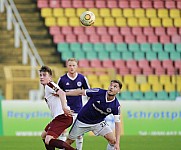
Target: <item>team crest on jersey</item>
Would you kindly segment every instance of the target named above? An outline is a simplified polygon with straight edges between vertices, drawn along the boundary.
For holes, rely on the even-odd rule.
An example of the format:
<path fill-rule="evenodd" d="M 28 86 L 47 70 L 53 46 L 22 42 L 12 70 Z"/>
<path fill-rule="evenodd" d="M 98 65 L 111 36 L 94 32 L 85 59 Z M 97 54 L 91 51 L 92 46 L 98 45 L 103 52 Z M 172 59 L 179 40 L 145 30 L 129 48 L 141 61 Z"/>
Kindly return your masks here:
<path fill-rule="evenodd" d="M 112 110 L 110 109 L 112 108 L 108 108 L 105 110 L 109 113 L 111 113 Z"/>
<path fill-rule="evenodd" d="M 66 84 L 66 85 L 70 85 L 68 81 Z"/>
<path fill-rule="evenodd" d="M 80 86 L 83 84 L 81 82 L 77 82 L 77 86 L 81 87 Z"/>

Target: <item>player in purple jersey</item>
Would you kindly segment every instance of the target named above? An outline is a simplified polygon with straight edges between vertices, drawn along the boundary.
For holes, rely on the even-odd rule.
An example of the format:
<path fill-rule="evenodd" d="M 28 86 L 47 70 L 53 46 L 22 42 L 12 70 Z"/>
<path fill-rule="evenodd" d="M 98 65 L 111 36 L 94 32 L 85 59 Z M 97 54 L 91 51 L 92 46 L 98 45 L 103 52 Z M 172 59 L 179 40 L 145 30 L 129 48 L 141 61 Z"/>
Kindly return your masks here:
<path fill-rule="evenodd" d="M 121 82 L 117 80 L 111 80 L 110 85 L 107 90 L 102 89 L 98 88 L 84 90 L 80 90 L 72 91 L 68 92 L 67 95 L 86 95 L 90 98 L 83 108 L 80 111 L 78 115 L 76 120 L 71 129 L 67 140 L 65 141 L 69 144 L 71 144 L 75 141 L 76 137 L 85 133 L 91 131 L 96 135 L 100 135 L 107 139 L 108 143 L 107 148 L 107 150 L 120 150 L 120 137 L 121 133 L 120 122 L 120 106 L 119 102 L 116 97 L 116 94 L 121 90 L 122 86 Z M 115 137 L 112 130 L 109 126 L 105 121 L 106 116 L 110 115 L 108 114 L 112 114 L 114 115 L 115 123 Z"/>
<path fill-rule="evenodd" d="M 78 65 L 78 61 L 74 58 L 69 58 L 67 62 L 67 66 L 68 72 L 64 75 L 59 78 L 58 83 L 59 87 L 65 91 L 66 92 L 75 90 L 80 89 L 86 89 L 90 88 L 87 78 L 81 74 L 77 72 Z M 73 116 L 73 120 L 74 122 L 76 118 L 78 113 L 82 107 L 83 106 L 82 99 L 82 95 L 77 95 L 79 96 L 66 96 L 67 100 L 67 103 L 70 108 L 74 111 Z M 83 137 L 82 136 L 78 136 L 76 140 L 76 145 L 77 149 L 82 150 L 83 141 Z M 64 134 L 59 138 L 66 141 L 66 138 Z"/>

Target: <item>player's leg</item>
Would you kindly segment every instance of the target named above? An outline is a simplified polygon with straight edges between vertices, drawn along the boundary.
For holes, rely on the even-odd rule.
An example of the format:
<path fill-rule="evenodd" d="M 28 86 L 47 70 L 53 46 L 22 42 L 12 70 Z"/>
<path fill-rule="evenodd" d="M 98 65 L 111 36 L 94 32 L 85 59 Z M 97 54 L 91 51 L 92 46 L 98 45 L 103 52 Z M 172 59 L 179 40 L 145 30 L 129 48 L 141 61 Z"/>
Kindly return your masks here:
<path fill-rule="evenodd" d="M 105 135 L 104 136 L 107 140 L 108 141 L 107 150 L 115 150 L 114 147 L 114 146 L 116 142 L 115 136 L 114 136 L 113 132 L 109 132 L 111 133 L 108 133 Z"/>

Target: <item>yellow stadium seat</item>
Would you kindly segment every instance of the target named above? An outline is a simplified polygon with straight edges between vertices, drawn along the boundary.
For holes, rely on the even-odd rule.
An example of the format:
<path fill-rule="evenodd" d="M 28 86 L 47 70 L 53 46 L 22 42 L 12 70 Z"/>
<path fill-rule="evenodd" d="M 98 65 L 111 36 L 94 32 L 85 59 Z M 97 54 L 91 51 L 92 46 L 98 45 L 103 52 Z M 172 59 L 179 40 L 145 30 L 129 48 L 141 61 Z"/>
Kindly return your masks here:
<path fill-rule="evenodd" d="M 116 73 L 116 78 L 115 76 L 116 80 L 119 80 L 122 84 L 123 80 L 123 77 L 121 75 L 117 74 Z"/>
<path fill-rule="evenodd" d="M 171 81 L 174 85 L 175 84 L 181 83 L 181 76 L 179 75 L 172 75 L 171 77 Z"/>
<path fill-rule="evenodd" d="M 99 82 L 103 83 L 106 82 L 110 82 L 111 79 L 109 75 L 105 74 L 101 75 L 99 77 Z"/>
<path fill-rule="evenodd" d="M 98 82 L 98 75 L 93 74 L 89 74 L 86 76 L 87 78 L 90 82 L 93 81 Z"/>
<path fill-rule="evenodd" d="M 54 17 L 46 17 L 45 20 L 45 25 L 48 27 L 52 26 L 56 26 L 57 25 L 56 20 L 56 18 Z"/>
<path fill-rule="evenodd" d="M 111 16 L 114 17 L 122 17 L 122 10 L 119 8 L 112 8 L 111 11 Z"/>
<path fill-rule="evenodd" d="M 159 76 L 155 75 L 149 75 L 148 78 L 148 83 L 150 83 L 152 85 L 159 82 Z"/>
<path fill-rule="evenodd" d="M 96 17 L 96 19 L 94 25 L 95 26 L 103 26 L 103 18 L 99 17 Z"/>
<path fill-rule="evenodd" d="M 156 9 L 148 8 L 150 9 L 146 9 L 146 16 L 149 18 L 156 18 L 157 17 L 157 13 Z"/>
<path fill-rule="evenodd" d="M 68 26 L 68 18 L 66 17 L 59 17 L 57 21 L 57 25 L 60 26 Z"/>
<path fill-rule="evenodd" d="M 134 16 L 138 18 L 145 17 L 145 9 L 140 8 L 136 8 L 138 9 L 135 9 L 134 14 Z"/>
<path fill-rule="evenodd" d="M 159 78 L 159 82 L 164 85 L 167 84 L 171 83 L 171 76 L 167 75 L 160 75 Z"/>
<path fill-rule="evenodd" d="M 109 27 L 114 26 L 115 26 L 115 21 L 113 17 L 105 17 L 104 20 L 104 25 Z"/>
<path fill-rule="evenodd" d="M 131 75 L 125 75 L 123 78 L 124 83 L 126 84 L 135 83 L 135 76 Z"/>
<path fill-rule="evenodd" d="M 76 26 L 80 26 L 80 21 L 78 17 L 70 17 L 69 20 L 69 25 L 75 27 Z"/>
<path fill-rule="evenodd" d="M 95 14 L 96 18 L 99 17 L 99 12 L 97 8 L 90 8 L 89 11 L 93 12 Z"/>
<path fill-rule="evenodd" d="M 149 27 L 150 26 L 149 19 L 147 18 L 139 18 L 138 23 L 139 21 L 139 26 L 144 27 Z"/>
<path fill-rule="evenodd" d="M 173 19 L 169 18 L 163 18 L 162 21 L 162 26 L 165 27 L 173 27 Z"/>
<path fill-rule="evenodd" d="M 177 84 L 176 89 L 177 91 L 181 91 L 181 84 Z"/>
<path fill-rule="evenodd" d="M 180 10 L 178 9 L 170 9 L 169 14 L 171 18 L 179 18 L 180 16 Z"/>
<path fill-rule="evenodd" d="M 168 13 L 168 9 L 158 9 L 158 13 L 157 11 L 158 15 L 158 17 L 161 18 L 168 18 L 169 17 Z"/>
<path fill-rule="evenodd" d="M 110 17 L 111 16 L 110 13 L 110 9 L 108 8 L 100 8 L 99 11 L 99 15 L 102 17 Z"/>
<path fill-rule="evenodd" d="M 52 15 L 52 9 L 50 8 L 42 8 L 41 11 L 41 16 L 45 18 L 46 17 L 51 17 Z"/>
<path fill-rule="evenodd" d="M 88 9 L 85 8 L 77 8 L 76 13 L 76 14 L 78 17 L 84 12 Z"/>
<path fill-rule="evenodd" d="M 134 10 L 130 8 L 127 8 L 123 9 L 123 16 L 127 18 L 132 17 L 134 17 Z"/>
<path fill-rule="evenodd" d="M 116 23 L 115 21 L 116 26 L 120 27 L 124 27 L 128 25 L 127 24 L 126 18 L 122 17 L 116 17 Z"/>
<path fill-rule="evenodd" d="M 181 18 L 174 18 L 174 26 L 177 27 L 181 27 Z"/>
<path fill-rule="evenodd" d="M 135 83 L 134 84 L 132 83 L 133 84 L 128 84 L 128 91 L 133 92 L 139 91 L 139 85 Z"/>
<path fill-rule="evenodd" d="M 57 17 L 61 17 L 64 16 L 64 10 L 61 8 L 54 8 L 53 11 L 53 16 Z"/>
<path fill-rule="evenodd" d="M 140 91 L 145 92 L 151 91 L 151 85 L 150 84 L 145 82 L 145 83 L 140 84 Z"/>
<path fill-rule="evenodd" d="M 151 18 L 150 21 L 151 26 L 154 27 L 161 27 L 161 19 L 159 18 Z"/>
<path fill-rule="evenodd" d="M 121 91 L 127 91 L 128 89 L 127 85 L 123 83 L 122 82 L 122 87 Z"/>
<path fill-rule="evenodd" d="M 128 18 L 127 22 L 128 26 L 133 27 L 137 27 L 138 26 L 138 22 L 137 18 L 133 17 L 129 17 L 131 18 Z"/>
<path fill-rule="evenodd" d="M 163 85 L 159 83 L 156 83 L 152 85 L 152 88 L 153 92 L 158 92 L 163 91 Z"/>
<path fill-rule="evenodd" d="M 75 17 L 76 15 L 76 9 L 74 8 L 65 8 L 64 10 L 65 12 L 65 16 L 68 17 Z"/>
<path fill-rule="evenodd" d="M 91 88 L 102 88 L 102 84 L 99 82 L 92 81 L 90 84 Z"/>
<path fill-rule="evenodd" d="M 164 90 L 167 92 L 171 92 L 176 91 L 176 86 L 175 85 L 171 83 L 168 83 L 164 85 Z"/>
<path fill-rule="evenodd" d="M 103 89 L 106 89 L 107 90 L 110 85 L 110 83 L 108 82 L 101 82 Z"/>
<path fill-rule="evenodd" d="M 136 83 L 138 84 L 142 84 L 147 82 L 147 77 L 144 75 L 137 75 L 136 78 Z"/>

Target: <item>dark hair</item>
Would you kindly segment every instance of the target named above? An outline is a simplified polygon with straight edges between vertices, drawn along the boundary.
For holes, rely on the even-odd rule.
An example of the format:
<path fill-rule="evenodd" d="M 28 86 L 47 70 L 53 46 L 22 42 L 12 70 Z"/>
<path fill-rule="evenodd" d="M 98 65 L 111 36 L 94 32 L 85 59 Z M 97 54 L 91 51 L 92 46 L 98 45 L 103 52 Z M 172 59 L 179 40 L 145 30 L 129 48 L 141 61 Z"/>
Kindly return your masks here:
<path fill-rule="evenodd" d="M 47 66 L 42 66 L 39 71 L 42 72 L 48 72 L 52 77 L 52 70 Z"/>
<path fill-rule="evenodd" d="M 121 90 L 122 86 L 122 83 L 118 80 L 111 80 L 111 82 L 118 83 Z"/>

